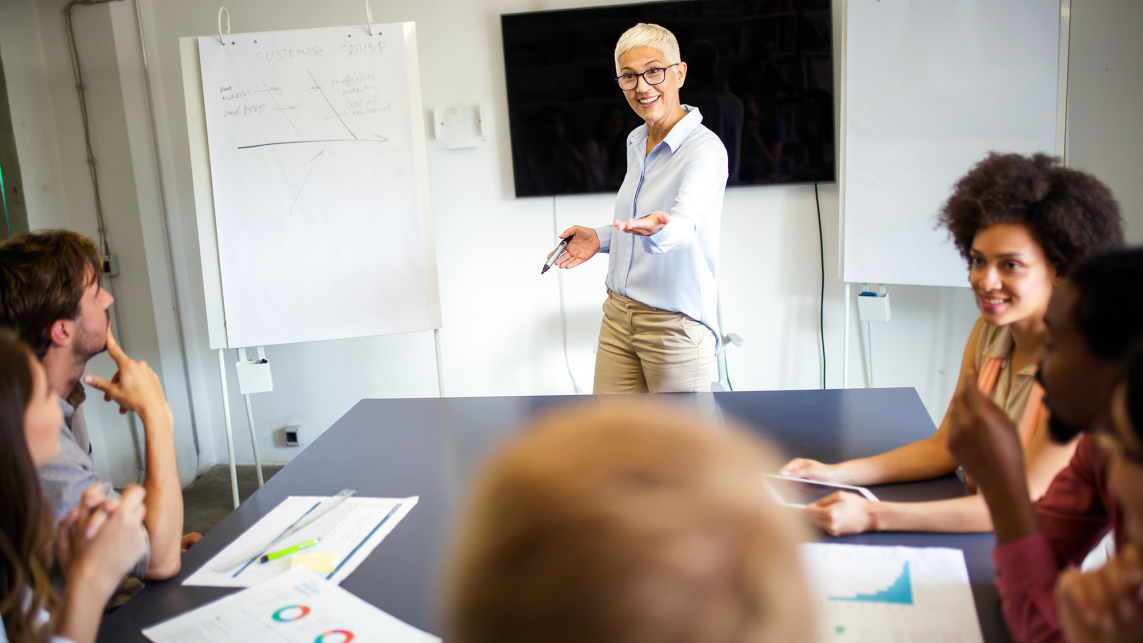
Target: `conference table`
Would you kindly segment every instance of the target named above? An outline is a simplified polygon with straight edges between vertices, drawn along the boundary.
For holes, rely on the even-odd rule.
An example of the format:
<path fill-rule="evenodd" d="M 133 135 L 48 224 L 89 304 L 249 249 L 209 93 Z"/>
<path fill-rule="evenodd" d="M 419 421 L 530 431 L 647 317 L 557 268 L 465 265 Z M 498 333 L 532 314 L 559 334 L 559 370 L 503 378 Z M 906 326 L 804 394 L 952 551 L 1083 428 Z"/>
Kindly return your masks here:
<path fill-rule="evenodd" d="M 521 397 L 366 399 L 359 402 L 183 556 L 182 570 L 173 580 L 151 583 L 125 605 L 104 617 L 97 640 L 105 642 L 147 641 L 140 630 L 232 593 L 235 589 L 183 586 L 182 581 L 289 495 L 332 495 L 347 487 L 366 497 L 420 497 L 416 507 L 341 586 L 401 620 L 443 637 L 442 589 L 446 578 L 445 556 L 477 470 L 494 450 L 540 414 L 557 409 L 573 413 L 576 406 L 609 403 L 609 399 L 593 396 L 535 396 Z M 674 394 L 668 401 L 726 418 L 760 434 L 785 453 L 831 462 L 877 454 L 933 434 L 935 427 L 915 390 L 910 388 Z M 987 643 L 1005 643 L 1011 640 L 1002 618 L 991 559 L 992 534 L 927 534 L 898 532 L 827 538 L 831 542 L 958 548 L 964 552 L 981 627 Z M 965 485 L 953 474 L 935 480 L 872 487 L 879 499 L 891 501 L 925 501 L 965 495 Z"/>

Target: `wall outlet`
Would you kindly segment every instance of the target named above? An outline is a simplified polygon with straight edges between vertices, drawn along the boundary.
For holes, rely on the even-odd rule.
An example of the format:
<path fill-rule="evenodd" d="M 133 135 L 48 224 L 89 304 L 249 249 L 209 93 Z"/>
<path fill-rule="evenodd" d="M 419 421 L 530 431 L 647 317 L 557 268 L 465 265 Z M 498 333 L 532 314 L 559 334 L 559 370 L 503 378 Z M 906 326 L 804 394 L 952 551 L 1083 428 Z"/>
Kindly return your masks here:
<path fill-rule="evenodd" d="M 305 442 L 303 428 L 299 425 L 290 425 L 292 426 L 287 426 L 282 429 L 284 441 L 286 446 L 295 447 L 303 446 Z"/>

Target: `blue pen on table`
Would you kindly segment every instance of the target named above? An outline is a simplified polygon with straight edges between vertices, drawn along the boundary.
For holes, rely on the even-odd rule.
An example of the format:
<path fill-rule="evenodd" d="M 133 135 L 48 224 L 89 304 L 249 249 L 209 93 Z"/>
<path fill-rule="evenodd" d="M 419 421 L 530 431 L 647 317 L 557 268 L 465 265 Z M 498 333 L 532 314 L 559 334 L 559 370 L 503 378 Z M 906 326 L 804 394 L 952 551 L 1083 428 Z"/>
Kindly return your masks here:
<path fill-rule="evenodd" d="M 545 264 L 541 272 L 541 275 L 545 273 L 553 266 L 555 262 L 566 250 L 574 236 L 574 234 L 562 239 Z"/>

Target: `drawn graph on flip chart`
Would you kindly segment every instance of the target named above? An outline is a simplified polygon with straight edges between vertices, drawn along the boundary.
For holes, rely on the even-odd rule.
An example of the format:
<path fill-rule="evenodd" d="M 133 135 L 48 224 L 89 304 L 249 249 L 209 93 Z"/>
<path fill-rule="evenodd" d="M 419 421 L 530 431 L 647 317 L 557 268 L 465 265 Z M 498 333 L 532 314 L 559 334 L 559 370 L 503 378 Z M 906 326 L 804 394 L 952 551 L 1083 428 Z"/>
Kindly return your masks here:
<path fill-rule="evenodd" d="M 372 36 L 363 27 L 233 35 L 196 38 L 198 86 L 183 83 L 188 92 L 188 113 L 201 108 L 209 159 L 209 200 L 198 191 L 202 172 L 196 172 L 196 202 L 200 210 L 200 242 L 216 242 L 217 255 L 202 251 L 209 309 L 215 287 L 221 315 L 208 315 L 212 348 L 253 346 L 421 331 L 440 327 L 440 317 L 414 29 L 412 23 L 374 25 Z M 210 265 L 217 265 L 217 284 L 211 284 Z M 210 208 L 214 215 L 204 222 L 202 211 Z"/>
<path fill-rule="evenodd" d="M 956 549 L 889 547 L 831 544 L 811 544 L 803 547 L 803 561 L 817 599 L 820 640 L 824 642 L 907 643 L 983 643 L 962 551 Z"/>

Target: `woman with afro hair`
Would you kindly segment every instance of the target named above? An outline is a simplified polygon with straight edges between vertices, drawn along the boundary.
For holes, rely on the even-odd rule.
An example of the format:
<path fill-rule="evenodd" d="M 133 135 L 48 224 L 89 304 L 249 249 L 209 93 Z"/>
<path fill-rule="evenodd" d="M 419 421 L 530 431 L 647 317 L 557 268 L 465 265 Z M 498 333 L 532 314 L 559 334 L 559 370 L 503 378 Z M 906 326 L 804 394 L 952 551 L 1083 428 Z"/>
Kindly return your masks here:
<path fill-rule="evenodd" d="M 1042 390 L 1037 382 L 1037 354 L 1045 328 L 1043 318 L 1055 286 L 1080 260 L 1123 246 L 1122 218 L 1110 190 L 1093 176 L 1061 165 L 1057 159 L 1040 153 L 1030 156 L 991 153 L 960 179 L 938 217 L 968 265 L 968 280 L 981 313 L 965 345 L 958 383 L 970 372 L 977 373 L 977 386 L 1008 414 L 1020 429 L 1031 498 L 1038 498 L 1070 459 L 1076 443 L 1056 444 L 1050 440 Z M 855 494 L 841 491 L 807 506 L 807 518 L 832 535 L 877 531 L 979 532 L 993 529 L 986 503 L 979 495 L 922 503 L 871 502 Z M 950 421 L 948 412 L 934 436 L 879 455 L 830 465 L 799 457 L 783 466 L 783 475 L 856 485 L 869 485 L 930 479 L 951 473 L 958 468 L 946 444 Z"/>

